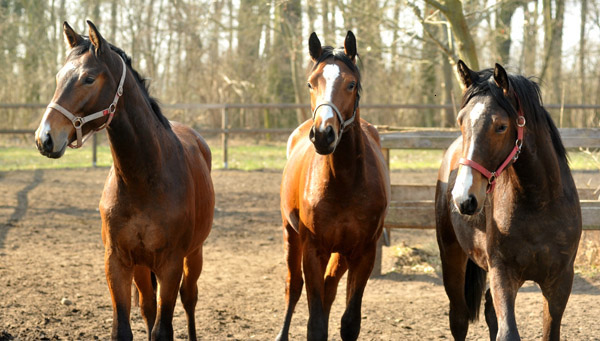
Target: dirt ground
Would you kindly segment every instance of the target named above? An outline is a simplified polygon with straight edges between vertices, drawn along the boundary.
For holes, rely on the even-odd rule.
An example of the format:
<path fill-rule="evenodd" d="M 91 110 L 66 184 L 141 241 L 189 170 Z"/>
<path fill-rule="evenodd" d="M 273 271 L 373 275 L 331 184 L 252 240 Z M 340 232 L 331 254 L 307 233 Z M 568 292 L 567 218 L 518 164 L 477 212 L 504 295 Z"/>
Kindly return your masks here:
<path fill-rule="evenodd" d="M 100 235 L 100 218 L 97 207 L 108 168 L 78 170 L 46 170 L 0 173 L 0 340 L 109 339 L 112 316 L 110 298 L 104 276 L 103 251 Z M 199 282 L 199 300 L 196 317 L 198 333 L 202 340 L 273 340 L 283 321 L 285 270 L 279 209 L 279 171 L 214 171 L 213 177 L 218 198 L 213 229 L 204 249 L 205 267 Z M 439 273 L 422 271 L 391 272 L 396 265 L 395 247 L 384 248 L 383 265 L 385 275 L 369 281 L 363 302 L 362 340 L 424 340 L 451 339 L 448 324 L 448 302 Z M 562 337 L 567 340 L 600 340 L 600 278 L 577 275 L 562 325 Z M 523 339 L 540 339 L 542 323 L 542 297 L 539 289 L 533 283 L 526 283 L 519 293 L 517 301 L 517 320 Z M 427 249 L 435 248 L 434 231 L 394 231 L 392 243 Z M 294 316 L 290 335 L 293 340 L 305 340 L 307 317 L 306 297 L 303 293 Z M 330 318 L 330 339 L 339 340 L 339 328 L 344 306 L 345 284 L 343 279 Z M 432 174 L 394 173 L 394 182 L 432 182 L 436 175 Z M 184 311 L 178 302 L 174 319 L 175 335 L 179 340 L 187 338 Z M 132 324 L 135 340 L 146 339 L 146 334 L 138 309 L 133 308 Z M 471 326 L 468 336 L 470 340 L 487 339 L 487 329 L 483 320 Z M 580 181 L 587 181 L 585 173 Z"/>

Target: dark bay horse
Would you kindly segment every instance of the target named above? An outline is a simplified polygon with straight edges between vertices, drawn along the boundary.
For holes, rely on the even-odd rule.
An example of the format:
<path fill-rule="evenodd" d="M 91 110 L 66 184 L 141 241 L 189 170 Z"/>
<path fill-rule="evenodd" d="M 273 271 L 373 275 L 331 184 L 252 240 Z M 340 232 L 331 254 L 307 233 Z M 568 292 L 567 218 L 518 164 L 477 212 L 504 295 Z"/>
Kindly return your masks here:
<path fill-rule="evenodd" d="M 360 92 L 360 74 L 356 64 L 356 41 L 352 32 L 348 32 L 343 49 L 335 49 L 329 46 L 323 47 L 314 32 L 309 38 L 309 49 L 314 65 L 308 79 L 313 117 L 299 126 L 288 139 L 287 160 L 281 186 L 281 208 L 283 223 L 285 253 L 288 271 L 286 281 L 286 310 L 284 323 L 277 340 L 287 340 L 293 311 L 302 291 L 304 272 L 309 309 L 308 340 L 325 340 L 328 336 L 328 319 L 339 281 L 348 269 L 346 309 L 342 319 L 341 335 L 343 340 L 356 340 L 360 332 L 362 296 L 374 264 L 377 241 L 381 234 L 390 195 L 389 176 L 380 149 L 378 133 L 374 127 L 360 118 L 358 105 Z"/>
<path fill-rule="evenodd" d="M 573 265 L 581 233 L 581 213 L 577 191 L 568 164 L 566 152 L 557 129 L 542 103 L 538 85 L 522 76 L 510 75 L 498 64 L 492 69 L 474 72 L 459 60 L 457 69 L 465 89 L 458 119 L 462 134 L 451 146 L 446 153 L 439 171 L 436 194 L 436 214 L 437 236 L 442 264 L 444 286 L 450 301 L 450 327 L 455 340 L 465 340 L 469 321 L 477 320 L 488 273 L 489 277 L 489 288 L 486 293 L 485 316 L 491 339 L 506 340 L 519 340 L 514 308 L 517 291 L 527 279 L 539 284 L 544 297 L 543 322 L 543 340 L 559 340 L 561 319 L 570 295 L 574 273 Z"/>
<path fill-rule="evenodd" d="M 169 122 L 162 114 L 157 102 L 149 95 L 144 81 L 131 66 L 131 60 L 122 50 L 107 43 L 89 20 L 89 39 L 78 34 L 65 22 L 63 26 L 65 39 L 70 50 L 65 64 L 57 75 L 57 88 L 36 133 L 36 144 L 43 155 L 54 158 L 62 156 L 67 146 L 81 147 L 86 137 L 102 127 L 107 129 L 114 163 L 107 178 L 99 207 L 102 220 L 102 237 L 105 247 L 105 270 L 113 305 L 112 338 L 121 340 L 133 338 L 129 322 L 132 278 L 139 292 L 141 310 L 150 339 L 173 339 L 172 316 L 179 290 L 187 317 L 189 338 L 196 340 L 194 311 L 197 300 L 197 280 L 202 270 L 202 246 L 211 229 L 214 207 L 214 194 L 211 176 L 211 151 L 198 133 L 183 125 Z M 159 287 L 158 302 L 151 278 L 151 272 L 155 274 Z"/>

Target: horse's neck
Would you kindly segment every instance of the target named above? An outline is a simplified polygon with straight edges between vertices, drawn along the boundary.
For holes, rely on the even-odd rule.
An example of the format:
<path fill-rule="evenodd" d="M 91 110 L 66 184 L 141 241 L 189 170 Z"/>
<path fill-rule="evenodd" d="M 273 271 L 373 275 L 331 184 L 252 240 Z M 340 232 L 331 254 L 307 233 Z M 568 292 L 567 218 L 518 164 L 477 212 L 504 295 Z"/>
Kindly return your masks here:
<path fill-rule="evenodd" d="M 356 121 L 349 130 L 343 133 L 342 138 L 334 152 L 326 157 L 327 162 L 326 173 L 324 176 L 329 176 L 329 181 L 337 183 L 344 186 L 351 186 L 363 172 L 364 168 L 364 146 L 362 134 L 360 126 L 360 121 L 357 116 Z"/>
<path fill-rule="evenodd" d="M 555 151 L 550 137 L 548 133 L 540 129 L 539 133 L 525 138 L 521 155 L 513 166 L 516 175 L 519 179 L 519 186 L 523 188 L 524 193 L 543 198 L 549 198 L 554 197 L 561 191 L 564 184 L 562 174 L 565 165 L 562 165 Z"/>
<path fill-rule="evenodd" d="M 144 182 L 144 176 L 151 174 L 156 175 L 162 166 L 164 155 L 163 150 L 169 142 L 169 132 L 158 120 L 154 113 L 148 100 L 143 96 L 135 79 L 129 73 L 124 86 L 124 94 L 120 101 L 113 120 L 107 129 L 110 143 L 114 166 L 117 175 L 127 180 L 128 183 L 133 183 L 137 180 Z"/>

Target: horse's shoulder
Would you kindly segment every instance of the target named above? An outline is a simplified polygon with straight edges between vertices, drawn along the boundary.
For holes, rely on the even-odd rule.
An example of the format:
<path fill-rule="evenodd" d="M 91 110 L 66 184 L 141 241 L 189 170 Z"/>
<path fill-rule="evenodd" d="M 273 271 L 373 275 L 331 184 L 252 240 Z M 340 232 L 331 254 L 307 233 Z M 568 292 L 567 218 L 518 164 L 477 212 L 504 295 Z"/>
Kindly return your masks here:
<path fill-rule="evenodd" d="M 438 180 L 448 182 L 449 177 L 452 170 L 458 166 L 458 162 L 461 156 L 460 153 L 462 150 L 462 137 L 459 136 L 456 140 L 453 141 L 444 154 L 438 174 Z"/>
<path fill-rule="evenodd" d="M 291 154 L 296 146 L 299 140 L 303 137 L 308 136 L 309 131 L 312 124 L 312 120 L 308 120 L 304 122 L 293 131 L 289 137 L 287 143 L 286 156 L 289 161 Z"/>

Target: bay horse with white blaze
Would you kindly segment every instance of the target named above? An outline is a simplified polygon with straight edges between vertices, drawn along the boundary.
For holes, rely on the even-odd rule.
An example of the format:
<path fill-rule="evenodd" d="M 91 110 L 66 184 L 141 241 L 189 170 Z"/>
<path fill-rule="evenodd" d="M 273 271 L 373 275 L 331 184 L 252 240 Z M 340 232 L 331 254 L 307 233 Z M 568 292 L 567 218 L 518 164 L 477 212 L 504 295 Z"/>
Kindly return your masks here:
<path fill-rule="evenodd" d="M 343 340 L 356 340 L 360 332 L 362 296 L 374 264 L 377 241 L 381 234 L 390 196 L 390 180 L 380 148 L 378 134 L 375 128 L 361 118 L 358 106 L 360 93 L 360 74 L 356 64 L 356 42 L 353 33 L 348 31 L 343 49 L 335 49 L 330 46 L 322 47 L 315 33 L 310 36 L 309 49 L 314 65 L 308 79 L 313 119 L 303 123 L 293 132 L 288 141 L 287 156 L 288 160 L 283 175 L 281 187 L 281 210 L 283 221 L 284 243 L 288 271 L 286 281 L 286 312 L 283 326 L 277 340 L 287 340 L 292 316 L 303 287 L 303 272 L 306 281 L 309 315 L 307 340 L 325 340 L 328 336 L 328 320 L 331 306 L 335 297 L 339 280 L 348 269 L 345 313 L 342 318 L 341 335 Z"/>
<path fill-rule="evenodd" d="M 450 147 L 444 156 L 438 177 L 435 201 L 437 236 L 442 264 L 444 286 L 450 301 L 450 328 L 455 340 L 465 340 L 469 321 L 477 320 L 488 273 L 490 286 L 485 295 L 485 316 L 491 340 L 520 340 L 515 315 L 515 300 L 518 290 L 527 279 L 539 284 L 544 297 L 543 322 L 543 340 L 559 340 L 561 319 L 570 295 L 574 274 L 573 265 L 581 233 L 582 223 L 578 195 L 569 167 L 566 152 L 557 129 L 542 103 L 538 84 L 521 76 L 510 75 L 498 64 L 492 69 L 474 72 L 459 60 L 457 69 L 465 89 L 458 119 L 462 134 Z"/>
<path fill-rule="evenodd" d="M 172 317 L 178 290 L 187 316 L 189 339 L 196 340 L 194 311 L 197 300 L 197 280 L 202 270 L 202 246 L 211 229 L 214 207 L 214 194 L 211 176 L 211 152 L 202 137 L 192 129 L 174 122 L 170 123 L 162 114 L 157 102 L 149 96 L 145 82 L 131 66 L 131 60 L 122 50 L 109 44 L 100 34 L 92 22 L 88 21 L 89 39 L 78 34 L 65 22 L 63 26 L 65 39 L 69 49 L 66 63 L 56 76 L 57 88 L 36 133 L 36 144 L 42 154 L 52 158 L 61 158 L 67 145 L 80 148 L 86 138 L 99 129 L 107 128 L 113 161 L 99 205 L 102 222 L 102 237 L 105 247 L 105 269 L 113 306 L 112 338 L 122 340 L 133 339 L 129 321 L 132 278 L 139 292 L 141 313 L 146 323 L 149 339 L 173 339 Z M 151 274 L 155 274 L 159 289 L 158 305 Z"/>

